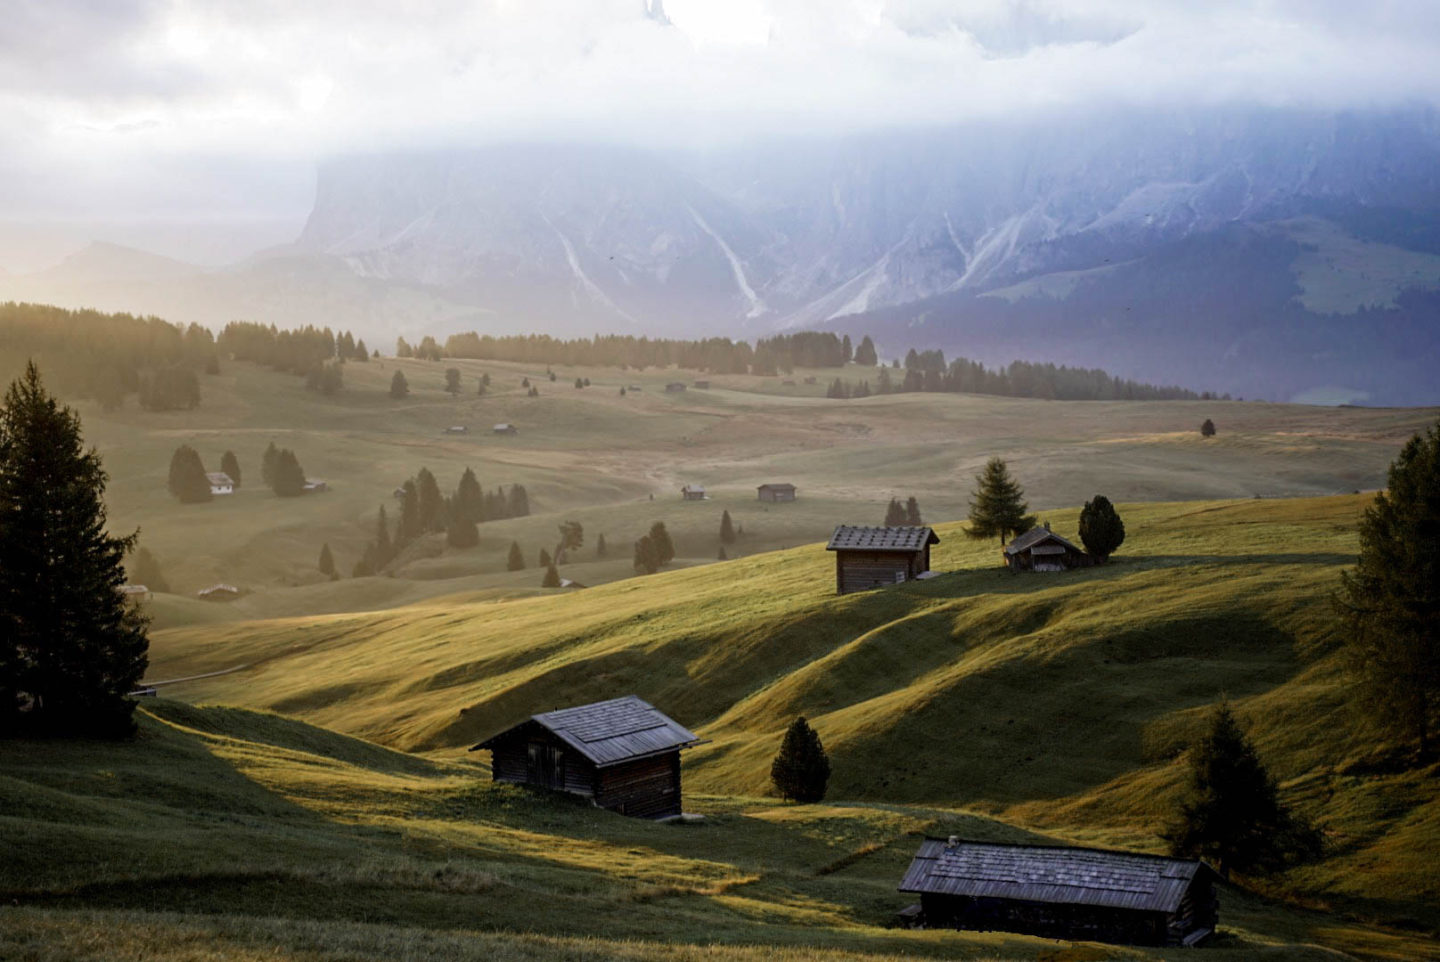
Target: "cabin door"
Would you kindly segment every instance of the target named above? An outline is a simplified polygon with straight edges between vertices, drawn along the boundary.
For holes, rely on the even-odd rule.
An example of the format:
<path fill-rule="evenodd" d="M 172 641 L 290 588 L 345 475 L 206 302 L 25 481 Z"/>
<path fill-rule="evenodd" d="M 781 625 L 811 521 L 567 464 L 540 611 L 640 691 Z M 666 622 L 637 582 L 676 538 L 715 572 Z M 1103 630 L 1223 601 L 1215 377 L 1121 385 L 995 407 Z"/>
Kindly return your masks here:
<path fill-rule="evenodd" d="M 528 747 L 528 781 L 532 784 L 540 785 L 551 789 L 564 790 L 564 759 L 562 749 L 539 742 L 531 742 Z"/>

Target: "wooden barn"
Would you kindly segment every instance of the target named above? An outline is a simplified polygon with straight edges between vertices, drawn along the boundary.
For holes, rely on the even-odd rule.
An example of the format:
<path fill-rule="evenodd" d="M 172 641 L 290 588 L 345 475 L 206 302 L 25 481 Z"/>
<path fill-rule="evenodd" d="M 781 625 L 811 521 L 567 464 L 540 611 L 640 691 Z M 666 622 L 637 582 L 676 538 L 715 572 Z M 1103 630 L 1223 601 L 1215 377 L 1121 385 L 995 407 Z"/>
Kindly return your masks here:
<path fill-rule="evenodd" d="M 795 485 L 788 483 L 769 483 L 758 486 L 758 500 L 766 502 L 790 502 L 796 500 L 797 490 Z"/>
<path fill-rule="evenodd" d="M 635 695 L 539 714 L 474 746 L 471 750 L 491 750 L 493 780 L 525 784 L 589 797 L 598 806 L 636 817 L 657 818 L 681 814 L 680 751 L 699 742 L 697 736 Z"/>
<path fill-rule="evenodd" d="M 1003 561 L 1012 571 L 1055 572 L 1092 565 L 1093 560 L 1089 554 L 1066 539 L 1051 531 L 1047 523 L 1044 527 L 1036 527 L 1012 540 L 1003 550 Z"/>
<path fill-rule="evenodd" d="M 707 496 L 705 488 L 701 485 L 691 484 L 687 484 L 680 489 L 683 500 L 705 500 Z"/>
<path fill-rule="evenodd" d="M 837 593 L 844 594 L 913 580 L 930 570 L 930 546 L 939 543 L 939 539 L 929 526 L 890 526 L 874 527 L 841 525 L 836 528 L 827 546 L 827 550 L 836 552 L 836 577 Z"/>
<path fill-rule="evenodd" d="M 953 838 L 924 840 L 898 890 L 921 895 L 921 918 L 927 927 L 1020 932 L 1054 938 L 1150 945 L 1196 945 L 1214 932 L 1218 916 L 1214 871 L 1199 861 L 1094 849 L 970 842 Z"/>

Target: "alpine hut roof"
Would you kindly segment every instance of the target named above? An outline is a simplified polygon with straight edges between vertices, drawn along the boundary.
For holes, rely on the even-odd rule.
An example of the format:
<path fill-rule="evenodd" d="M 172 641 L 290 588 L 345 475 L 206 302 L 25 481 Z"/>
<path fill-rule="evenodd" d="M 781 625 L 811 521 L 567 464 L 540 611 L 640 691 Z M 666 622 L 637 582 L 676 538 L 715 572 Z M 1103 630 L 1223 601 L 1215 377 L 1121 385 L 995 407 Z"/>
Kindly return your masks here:
<path fill-rule="evenodd" d="M 1179 910 L 1184 894 L 1198 873 L 1212 871 L 1200 861 L 1095 849 L 1004 844 L 960 841 L 952 847 L 946 839 L 928 838 L 921 845 L 898 889 L 903 892 L 947 894 L 972 898 L 993 898 L 1057 904 L 1100 906 L 1171 914 Z"/>
<path fill-rule="evenodd" d="M 827 546 L 827 550 L 863 550 L 885 552 L 913 552 L 923 550 L 927 545 L 938 544 L 940 540 L 929 526 L 859 526 L 841 525 L 836 527 Z"/>
<path fill-rule="evenodd" d="M 651 755 L 691 746 L 700 741 L 696 735 L 634 695 L 591 704 L 561 709 L 532 716 L 529 722 L 537 724 L 551 732 L 598 767 L 605 767 Z M 488 749 L 504 732 L 473 746 L 471 750 Z"/>
<path fill-rule="evenodd" d="M 1013 539 L 1004 549 L 1005 553 L 1013 555 L 1033 548 L 1036 554 L 1063 553 L 1065 547 L 1081 553 L 1082 549 L 1066 539 L 1043 526 L 1038 526 Z M 1055 541 L 1054 550 L 1048 552 L 1043 549 L 1049 546 L 1042 543 L 1048 541 Z"/>
<path fill-rule="evenodd" d="M 233 480 L 227 473 L 221 472 L 207 472 L 206 477 L 209 483 L 213 486 L 233 486 Z"/>

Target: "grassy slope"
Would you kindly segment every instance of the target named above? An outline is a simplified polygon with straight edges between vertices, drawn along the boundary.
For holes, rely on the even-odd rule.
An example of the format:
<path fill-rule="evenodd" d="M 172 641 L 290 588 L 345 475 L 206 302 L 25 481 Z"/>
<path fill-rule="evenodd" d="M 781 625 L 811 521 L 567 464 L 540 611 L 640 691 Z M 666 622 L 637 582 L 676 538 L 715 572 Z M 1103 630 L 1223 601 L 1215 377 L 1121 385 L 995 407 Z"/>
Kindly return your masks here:
<path fill-rule="evenodd" d="M 479 764 L 426 761 L 265 713 L 160 702 L 145 707 L 139 739 L 123 744 L 8 742 L 0 785 L 0 957 L 29 959 L 386 960 L 398 958 L 515 960 L 682 959 L 746 962 L 932 957 L 994 959 L 1161 958 L 1165 953 L 1123 948 L 1089 949 L 1005 934 L 899 931 L 883 927 L 904 900 L 893 888 L 922 833 L 1018 840 L 1035 837 L 978 814 L 916 806 L 844 804 L 797 807 L 756 800 L 691 795 L 691 807 L 707 814 L 703 826 L 671 826 L 618 817 L 566 798 L 490 784 Z M 1224 897 L 1226 935 L 1211 955 L 1220 959 L 1333 959 L 1319 942 L 1389 958 L 1415 958 L 1434 947 L 1420 938 L 1344 922 L 1228 890 Z"/>
<path fill-rule="evenodd" d="M 1228 693 L 1288 796 L 1330 829 L 1333 857 L 1289 880 L 1306 894 L 1351 911 L 1436 925 L 1440 888 L 1428 867 L 1440 854 L 1436 770 L 1392 773 L 1377 740 L 1346 713 L 1327 600 L 1339 570 L 1353 561 L 1360 495 L 1322 499 L 1121 506 L 1130 538 L 1111 566 L 1055 576 L 1014 577 L 995 568 L 997 546 L 966 541 L 957 525 L 941 525 L 935 566 L 946 574 L 930 581 L 840 598 L 833 594 L 832 558 L 815 546 L 532 600 L 433 603 L 385 612 L 296 618 L 160 632 L 152 653 L 160 674 L 185 675 L 249 663 L 247 670 L 189 685 L 185 697 L 270 708 L 405 749 L 456 759 L 464 747 L 534 711 L 636 691 L 712 740 L 686 757 L 689 785 L 707 792 L 760 795 L 782 729 L 796 713 L 811 718 L 833 756 L 835 797 L 890 803 L 966 806 L 1087 841 L 1155 848 L 1185 774 L 1180 754 L 1213 700 Z M 1050 512 L 1057 531 L 1074 532 L 1075 513 Z"/>

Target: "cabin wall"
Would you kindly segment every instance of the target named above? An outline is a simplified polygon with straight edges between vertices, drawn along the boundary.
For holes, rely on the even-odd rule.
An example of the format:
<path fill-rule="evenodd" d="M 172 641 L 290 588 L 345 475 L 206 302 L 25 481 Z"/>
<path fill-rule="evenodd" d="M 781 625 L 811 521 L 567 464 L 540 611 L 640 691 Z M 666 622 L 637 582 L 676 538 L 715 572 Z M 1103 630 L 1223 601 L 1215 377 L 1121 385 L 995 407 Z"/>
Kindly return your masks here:
<path fill-rule="evenodd" d="M 912 579 L 921 572 L 928 570 L 928 548 L 923 552 L 904 553 L 844 550 L 836 552 L 837 593 L 842 594 L 866 590 Z"/>
<path fill-rule="evenodd" d="M 593 764 L 552 734 L 537 727 L 534 731 L 514 733 L 496 741 L 492 748 L 492 780 L 530 785 L 590 797 L 596 794 L 597 772 Z M 555 766 L 536 765 L 543 756 L 532 758 L 532 744 L 554 752 Z M 556 783 L 551 785 L 551 777 L 555 777 Z"/>
<path fill-rule="evenodd" d="M 680 814 L 682 802 L 679 750 L 599 769 L 595 800 L 598 805 L 630 816 L 654 818 Z"/>
<path fill-rule="evenodd" d="M 1085 940 L 1138 945 L 1173 945 L 1168 916 L 1160 912 L 1093 906 L 1069 905 L 994 898 L 978 898 L 926 893 L 920 897 L 927 927 L 964 929 L 974 931 L 1006 931 L 1067 940 Z"/>

